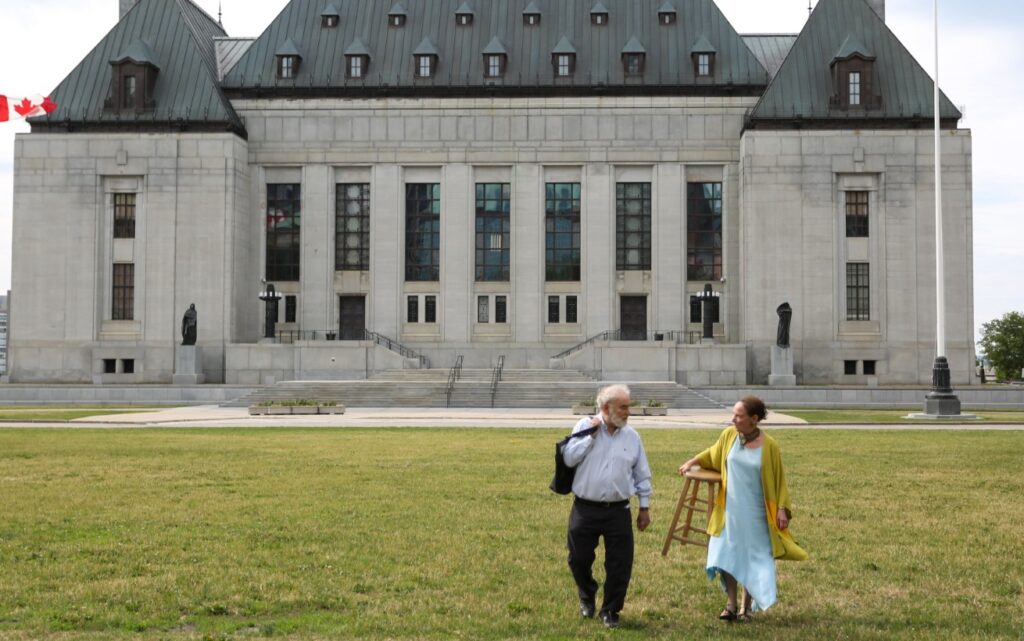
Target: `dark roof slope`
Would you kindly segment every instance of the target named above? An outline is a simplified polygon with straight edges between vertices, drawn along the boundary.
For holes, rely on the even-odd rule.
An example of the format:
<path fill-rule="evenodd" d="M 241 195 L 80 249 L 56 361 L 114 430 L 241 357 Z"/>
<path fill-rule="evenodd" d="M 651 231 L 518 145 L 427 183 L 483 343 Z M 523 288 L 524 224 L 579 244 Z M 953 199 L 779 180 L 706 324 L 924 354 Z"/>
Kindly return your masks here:
<path fill-rule="evenodd" d="M 797 38 L 797 34 L 743 34 L 742 38 L 752 52 L 767 70 L 770 77 L 774 78 Z"/>
<path fill-rule="evenodd" d="M 790 126 L 833 127 L 884 126 L 928 126 L 933 118 L 933 80 L 864 0 L 820 0 L 777 73 L 753 111 L 748 125 L 753 127 Z M 876 109 L 847 110 L 830 106 L 829 99 L 833 92 L 831 62 L 851 46 L 866 50 L 875 57 L 872 90 L 881 96 L 881 105 Z M 961 114 L 943 94 L 940 99 L 940 114 L 944 126 L 955 126 Z"/>
<path fill-rule="evenodd" d="M 657 14 L 665 0 L 602 0 L 609 13 L 608 25 L 592 26 L 590 16 L 595 0 L 491 0 L 473 3 L 474 19 L 470 26 L 457 26 L 453 16 L 464 0 L 419 0 L 405 4 L 408 17 L 404 27 L 388 27 L 387 16 L 394 0 L 292 0 L 224 78 L 224 88 L 231 95 L 418 95 L 485 94 L 546 95 L 550 93 L 710 94 L 733 93 L 760 95 L 769 80 L 766 70 L 711 0 L 688 0 L 680 4 L 677 22 L 660 26 Z M 299 46 L 304 56 L 296 79 L 278 79 L 274 54 L 289 37 Z M 432 79 L 414 78 L 412 52 L 427 37 L 437 49 L 439 58 L 437 73 Z M 366 78 L 346 78 L 344 52 L 359 37 L 371 53 Z M 703 36 L 716 52 L 714 78 L 695 78 L 690 51 Z M 575 71 L 570 78 L 555 78 L 550 54 L 564 36 L 576 51 Z M 505 47 L 508 57 L 503 78 L 484 78 L 483 51 L 496 37 Z M 625 75 L 621 58 L 624 47 L 634 36 L 646 50 L 645 72 L 640 79 Z M 342 14 L 337 28 L 322 29 L 319 15 L 329 1 Z M 539 26 L 523 25 L 523 11 L 534 3 L 542 16 Z"/>
<path fill-rule="evenodd" d="M 30 120 L 33 129 L 63 128 L 76 129 L 115 129 L 150 130 L 171 127 L 178 129 L 228 130 L 244 135 L 244 126 L 218 85 L 217 60 L 214 39 L 227 36 L 216 21 L 189 0 L 139 0 L 58 86 L 50 95 L 59 107 L 52 113 Z M 154 109 L 139 113 L 120 112 L 103 109 L 111 88 L 112 74 L 111 60 L 142 50 L 150 51 L 158 68 L 153 97 Z"/>

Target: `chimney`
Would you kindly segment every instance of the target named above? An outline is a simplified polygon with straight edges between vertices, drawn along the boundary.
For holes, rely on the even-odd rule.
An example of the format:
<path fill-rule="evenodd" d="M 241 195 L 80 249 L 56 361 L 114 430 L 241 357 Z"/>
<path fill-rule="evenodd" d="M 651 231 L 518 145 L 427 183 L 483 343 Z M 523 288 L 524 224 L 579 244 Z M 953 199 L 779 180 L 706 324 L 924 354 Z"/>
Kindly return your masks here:
<path fill-rule="evenodd" d="M 137 0 L 119 0 L 119 19 L 122 19 L 129 10 L 133 7 Z"/>
<path fill-rule="evenodd" d="M 867 0 L 869 5 L 882 20 L 884 23 L 885 19 L 885 0 Z M 122 0 L 123 5 L 125 0 Z"/>

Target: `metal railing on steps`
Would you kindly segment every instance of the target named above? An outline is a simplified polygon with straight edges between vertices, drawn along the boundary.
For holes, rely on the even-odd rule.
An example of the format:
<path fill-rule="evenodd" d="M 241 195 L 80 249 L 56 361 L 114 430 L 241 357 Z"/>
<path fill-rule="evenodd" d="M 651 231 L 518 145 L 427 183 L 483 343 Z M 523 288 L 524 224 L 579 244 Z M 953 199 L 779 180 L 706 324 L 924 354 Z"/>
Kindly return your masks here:
<path fill-rule="evenodd" d="M 498 364 L 494 369 L 492 375 L 490 393 L 490 405 L 493 409 L 498 384 L 501 380 L 505 357 L 504 355 L 500 355 L 498 359 Z"/>
<path fill-rule="evenodd" d="M 590 337 L 574 346 L 557 354 L 553 358 L 557 359 L 564 358 L 582 349 L 588 345 L 598 341 L 652 341 L 659 342 L 663 341 L 684 342 L 688 344 L 694 344 L 700 341 L 700 332 L 687 330 L 632 330 L 616 329 L 602 332 Z"/>
<path fill-rule="evenodd" d="M 451 398 L 455 383 L 461 376 L 463 357 L 462 355 L 457 355 L 456 358 L 455 363 L 449 372 L 446 391 L 446 407 L 451 407 Z"/>

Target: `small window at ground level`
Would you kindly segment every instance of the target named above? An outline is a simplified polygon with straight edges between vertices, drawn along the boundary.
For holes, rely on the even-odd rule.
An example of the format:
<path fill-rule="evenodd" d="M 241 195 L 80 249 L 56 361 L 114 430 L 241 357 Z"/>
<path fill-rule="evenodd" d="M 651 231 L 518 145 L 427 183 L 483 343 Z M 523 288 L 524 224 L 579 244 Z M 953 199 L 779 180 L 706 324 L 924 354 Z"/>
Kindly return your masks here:
<path fill-rule="evenodd" d="M 863 375 L 875 375 L 876 371 L 876 360 L 863 360 Z"/>
<path fill-rule="evenodd" d="M 116 359 L 103 359 L 103 372 L 106 374 L 111 374 L 116 373 Z"/>
<path fill-rule="evenodd" d="M 122 373 L 130 374 L 134 373 L 134 359 L 122 359 Z"/>
<path fill-rule="evenodd" d="M 844 360 L 844 375 L 857 375 L 857 360 Z"/>

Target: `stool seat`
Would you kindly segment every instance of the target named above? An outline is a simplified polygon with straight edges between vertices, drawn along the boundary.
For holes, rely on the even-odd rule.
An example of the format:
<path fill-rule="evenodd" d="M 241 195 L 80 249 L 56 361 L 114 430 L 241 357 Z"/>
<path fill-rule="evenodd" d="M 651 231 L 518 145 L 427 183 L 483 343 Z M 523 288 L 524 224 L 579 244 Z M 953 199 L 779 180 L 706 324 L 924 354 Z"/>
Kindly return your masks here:
<path fill-rule="evenodd" d="M 666 556 L 672 541 L 700 546 L 707 547 L 709 537 L 706 528 L 714 507 L 717 487 L 721 482 L 721 473 L 699 468 L 692 468 L 684 474 L 684 484 L 662 551 L 662 556 Z M 693 515 L 698 511 L 705 514 L 704 529 L 693 524 Z M 682 525 L 678 525 L 684 509 L 686 514 Z M 700 538 L 693 538 L 694 533 L 704 535 Z"/>

